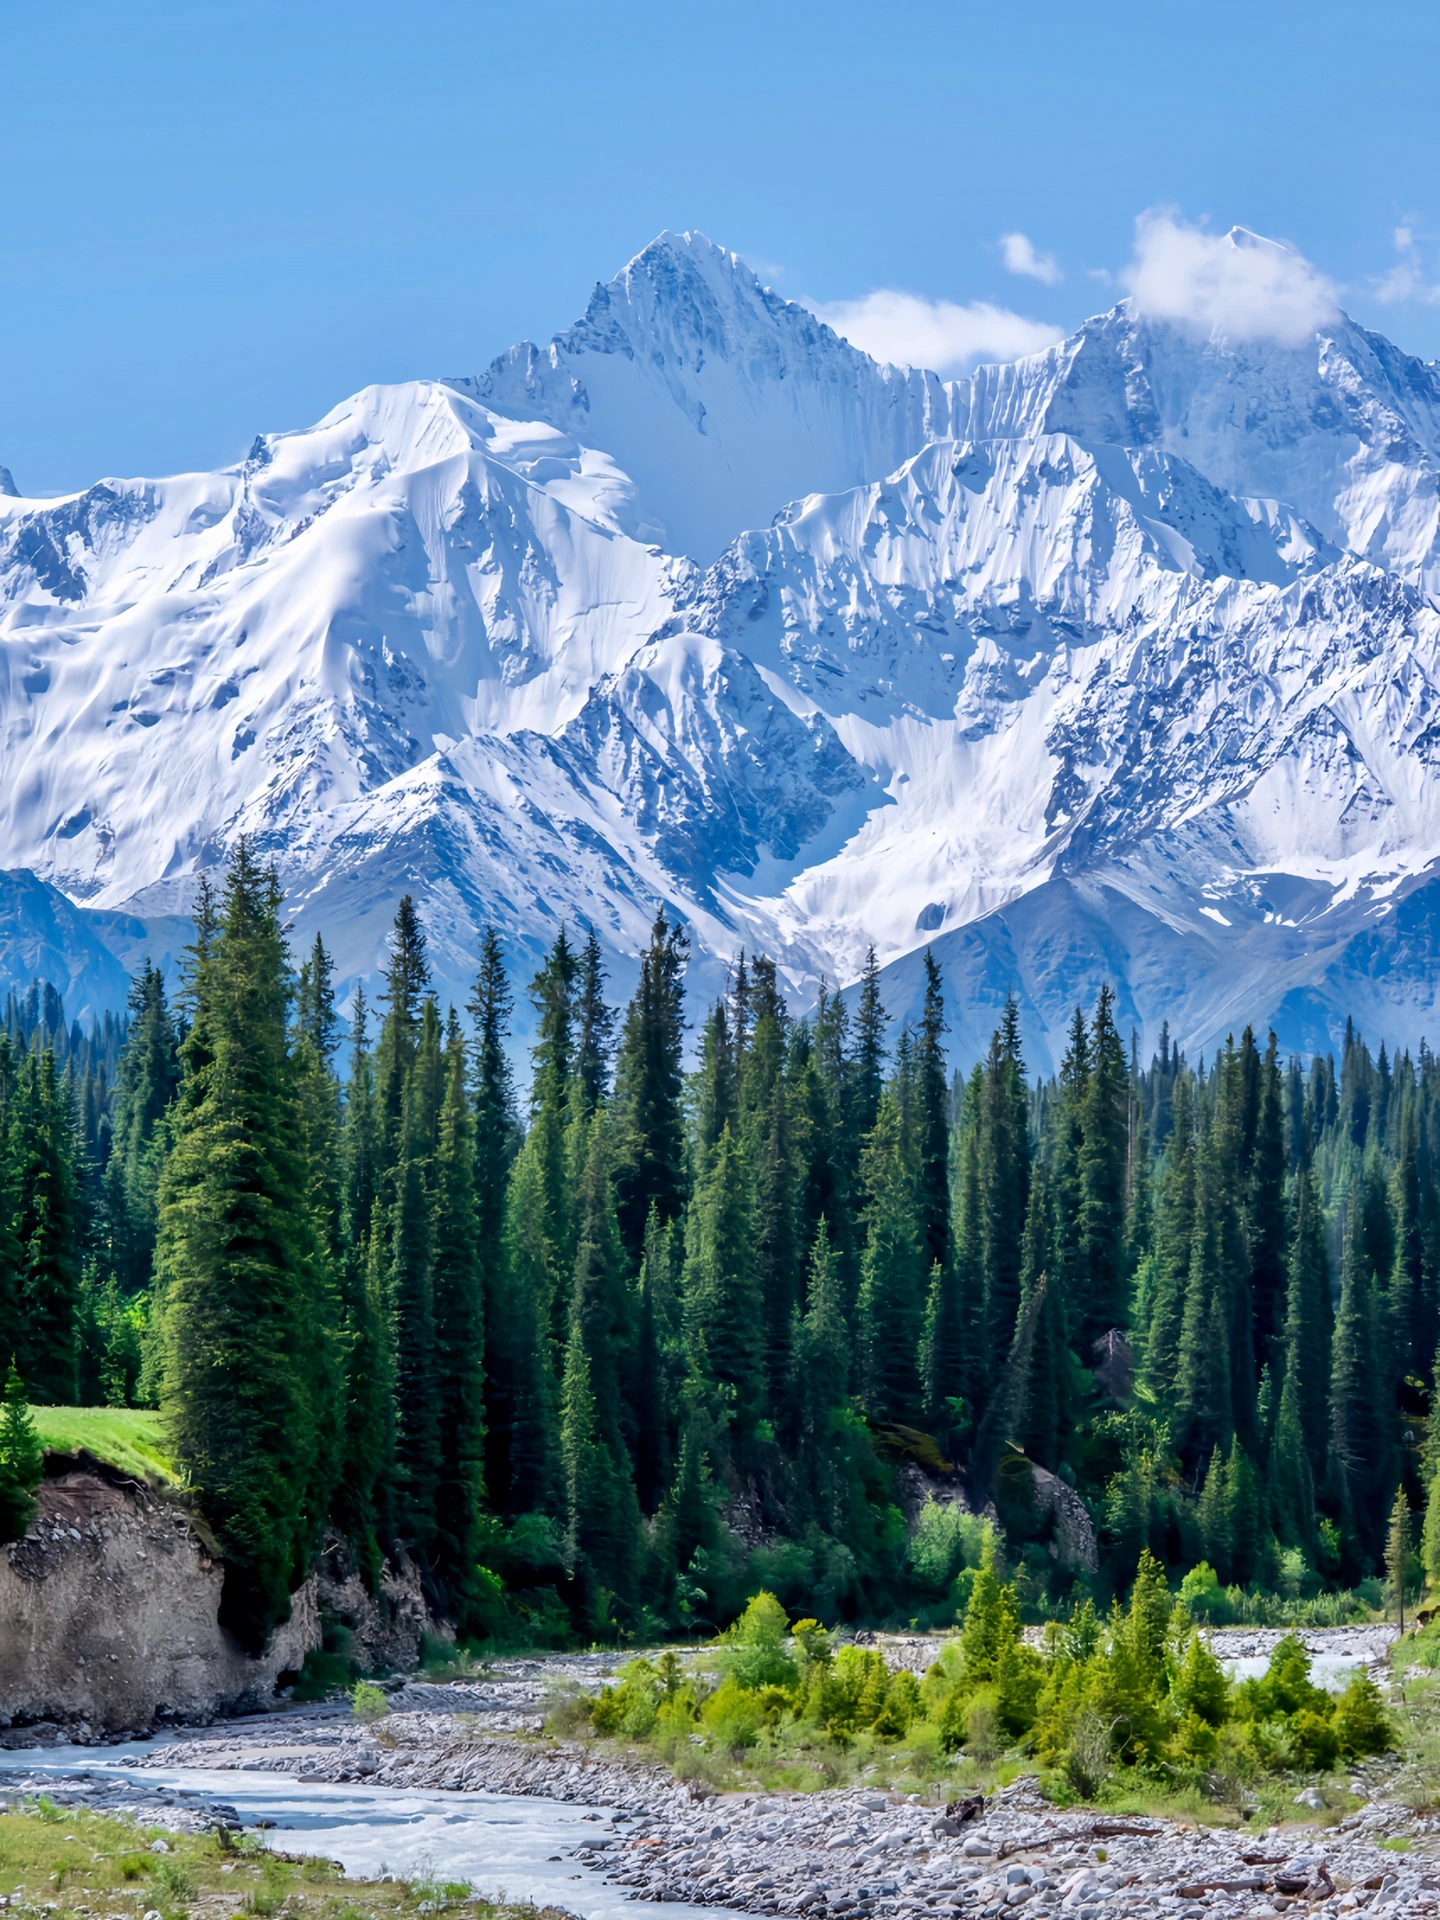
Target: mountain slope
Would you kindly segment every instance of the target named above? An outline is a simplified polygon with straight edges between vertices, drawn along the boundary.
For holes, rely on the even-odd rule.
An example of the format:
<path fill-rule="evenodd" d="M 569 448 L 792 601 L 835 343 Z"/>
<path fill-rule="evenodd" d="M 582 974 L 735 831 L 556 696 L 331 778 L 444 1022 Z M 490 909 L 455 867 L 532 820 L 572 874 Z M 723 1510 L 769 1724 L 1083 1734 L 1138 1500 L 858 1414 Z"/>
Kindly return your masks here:
<path fill-rule="evenodd" d="M 1440 586 L 1440 372 L 1344 317 L 1300 345 L 1194 337 L 1174 325 L 1140 317 L 1129 302 L 1089 321 L 1061 344 L 1009 366 L 980 368 L 955 394 L 954 431 L 978 439 L 1065 433 L 1086 443 L 1160 449 L 1183 456 L 1228 494 L 1286 500 L 1332 540 L 1434 593 Z"/>
<path fill-rule="evenodd" d="M 809 491 L 837 491 L 889 473 L 928 442 L 950 431 L 954 390 L 929 373 L 880 365 L 838 337 L 809 311 L 766 290 L 741 261 L 697 234 L 665 234 L 648 246 L 608 285 L 597 286 L 583 319 L 541 349 L 526 341 L 498 358 L 482 376 L 451 383 L 498 414 L 546 423 L 590 446 L 605 448 L 635 484 L 636 498 L 625 531 L 708 563 L 744 528 L 765 525 L 787 502 Z"/>
<path fill-rule="evenodd" d="M 306 431 L 263 436 L 236 468 L 160 481 L 107 481 L 60 502 L 0 498 L 0 745 L 12 798 L 0 821 L 0 860 L 100 912 L 176 914 L 242 831 L 278 862 L 302 939 L 322 927 L 348 981 L 375 971 L 398 893 L 421 895 L 442 989 L 464 997 L 481 925 L 494 920 L 525 970 L 563 920 L 595 922 L 622 991 L 658 906 L 687 919 L 703 994 L 741 943 L 775 952 L 796 994 L 854 976 L 872 939 L 903 995 L 927 940 L 952 968 L 952 1026 L 969 1049 L 1011 986 L 1024 996 L 1035 1065 L 1049 1064 L 1072 999 L 1113 975 L 1128 1016 L 1151 1038 L 1163 1017 L 1189 1046 L 1272 1013 L 1312 1037 L 1361 989 L 1394 1038 L 1419 1039 L 1439 814 L 1433 770 L 1440 734 L 1440 617 L 1430 596 L 1439 411 L 1435 374 L 1343 319 L 1301 348 L 1195 340 L 1120 306 L 1048 353 L 956 383 L 875 365 L 699 236 L 665 236 L 644 251 L 549 348 L 516 347 L 478 378 L 365 389 Z"/>

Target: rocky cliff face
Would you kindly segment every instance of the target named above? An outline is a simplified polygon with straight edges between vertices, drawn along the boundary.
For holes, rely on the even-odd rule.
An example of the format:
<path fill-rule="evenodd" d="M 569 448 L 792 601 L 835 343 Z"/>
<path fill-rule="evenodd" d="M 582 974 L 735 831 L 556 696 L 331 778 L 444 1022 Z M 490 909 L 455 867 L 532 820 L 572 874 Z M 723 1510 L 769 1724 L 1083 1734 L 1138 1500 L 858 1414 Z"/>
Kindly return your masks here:
<path fill-rule="evenodd" d="M 321 1639 L 322 1611 L 333 1613 L 354 1631 L 359 1655 L 368 1665 L 414 1665 L 426 1611 L 413 1568 L 390 1572 L 377 1604 L 343 1563 L 332 1555 L 294 1597 L 292 1616 L 260 1659 L 249 1657 L 217 1622 L 224 1569 L 190 1516 L 151 1490 L 87 1458 L 71 1461 L 51 1458 L 35 1523 L 25 1538 L 0 1554 L 0 1746 L 29 1746 L 146 1731 L 163 1720 L 200 1720 L 263 1707 Z"/>

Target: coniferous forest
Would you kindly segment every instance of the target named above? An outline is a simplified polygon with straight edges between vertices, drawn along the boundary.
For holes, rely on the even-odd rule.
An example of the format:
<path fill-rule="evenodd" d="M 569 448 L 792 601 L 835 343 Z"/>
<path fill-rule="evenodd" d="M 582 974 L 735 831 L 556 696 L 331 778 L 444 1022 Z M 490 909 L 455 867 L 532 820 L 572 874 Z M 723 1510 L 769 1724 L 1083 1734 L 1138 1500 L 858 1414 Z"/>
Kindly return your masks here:
<path fill-rule="evenodd" d="M 324 944 L 291 958 L 277 881 L 242 842 L 219 893 L 201 892 L 186 973 L 173 1002 L 148 962 L 133 984 L 127 1017 L 81 1033 L 48 987 L 9 1002 L 0 1049 L 0 1360 L 13 1354 L 18 1402 L 163 1407 L 175 1455 L 227 1557 L 223 1616 L 245 1645 L 261 1646 L 332 1528 L 345 1536 L 368 1582 L 401 1550 L 460 1634 L 534 1643 L 721 1628 L 760 1587 L 826 1620 L 949 1619 L 977 1557 L 969 1513 L 994 1512 L 1019 1596 L 1038 1612 L 1127 1589 L 1147 1548 L 1174 1575 L 1205 1561 L 1221 1586 L 1301 1595 L 1352 1587 L 1381 1570 L 1396 1489 L 1424 1523 L 1426 1564 L 1440 1572 L 1440 1445 L 1427 1420 L 1440 1323 L 1440 1069 L 1429 1050 L 1389 1058 L 1349 1032 L 1339 1059 L 1288 1060 L 1250 1031 L 1192 1063 L 1163 1037 L 1148 1063 L 1118 1027 L 1109 991 L 1075 1015 L 1059 1077 L 1031 1081 L 1014 1004 L 968 1078 L 949 1072 L 942 977 L 928 956 L 923 1013 L 912 1028 L 888 1018 L 873 960 L 854 991 L 794 1015 L 765 956 L 737 957 L 725 998 L 707 1009 L 686 1002 L 686 935 L 658 918 L 628 1007 L 612 1007 L 594 933 L 562 928 L 532 981 L 511 981 L 493 932 L 481 942 L 468 1006 L 439 1005 L 414 904 L 401 902 L 376 1004 L 358 996 L 343 1033 Z M 529 1092 L 515 1081 L 509 1039 L 517 992 L 536 1010 Z M 1074 1515 L 1084 1502 L 1097 1552 L 1076 1551 Z"/>

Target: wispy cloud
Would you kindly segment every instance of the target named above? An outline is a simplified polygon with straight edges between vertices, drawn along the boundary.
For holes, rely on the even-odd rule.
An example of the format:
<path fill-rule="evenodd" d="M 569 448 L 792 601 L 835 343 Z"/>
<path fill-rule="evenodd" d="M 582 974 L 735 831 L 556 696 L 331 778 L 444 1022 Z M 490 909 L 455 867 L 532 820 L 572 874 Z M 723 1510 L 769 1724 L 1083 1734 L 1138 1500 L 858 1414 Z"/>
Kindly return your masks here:
<path fill-rule="evenodd" d="M 769 284 L 783 280 L 787 269 L 781 264 L 767 259 L 756 254 L 743 253 L 739 256 L 762 283 Z"/>
<path fill-rule="evenodd" d="M 1001 235 L 1000 242 L 1004 264 L 1009 273 L 1034 279 L 1046 285 L 1058 285 L 1065 277 L 1053 254 L 1039 252 L 1027 235 L 1019 230 Z"/>
<path fill-rule="evenodd" d="M 1297 251 L 1238 227 L 1221 236 L 1184 223 L 1170 210 L 1150 210 L 1138 219 L 1134 257 L 1121 276 L 1139 312 L 1206 334 L 1217 334 L 1233 340 L 1272 340 L 1283 345 L 1298 345 L 1336 316 L 1338 309 L 1335 286 Z"/>
<path fill-rule="evenodd" d="M 1400 304 L 1410 302 L 1440 306 L 1440 284 L 1427 278 L 1424 264 L 1412 224 L 1395 227 L 1393 236 L 1397 257 L 1395 265 L 1375 285 L 1375 297 L 1385 304 Z"/>
<path fill-rule="evenodd" d="M 840 335 L 878 360 L 952 374 L 986 361 L 1009 361 L 1041 350 L 1063 337 L 1057 328 L 987 302 L 963 304 L 929 300 L 893 289 L 881 289 L 855 300 L 810 304 L 814 312 Z"/>

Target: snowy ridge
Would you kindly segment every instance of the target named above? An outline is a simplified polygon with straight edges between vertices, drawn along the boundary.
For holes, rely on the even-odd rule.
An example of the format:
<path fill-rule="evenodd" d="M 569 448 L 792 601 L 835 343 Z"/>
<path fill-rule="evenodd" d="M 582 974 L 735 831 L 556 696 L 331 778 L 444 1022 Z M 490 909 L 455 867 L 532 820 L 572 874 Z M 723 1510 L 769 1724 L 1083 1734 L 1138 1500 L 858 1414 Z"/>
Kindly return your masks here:
<path fill-rule="evenodd" d="M 605 446 L 636 485 L 636 508 L 625 530 L 707 563 L 743 528 L 766 525 L 787 502 L 811 490 L 837 491 L 889 473 L 929 441 L 950 431 L 956 390 L 931 373 L 877 365 L 804 308 L 765 289 L 741 260 L 698 235 L 665 233 L 645 249 L 608 285 L 597 286 L 583 320 L 542 348 L 522 342 L 476 379 L 451 383 L 501 414 L 545 421 L 591 446 Z"/>
<path fill-rule="evenodd" d="M 1435 1035 L 1440 824 L 1440 378 L 1343 317 L 1299 348 L 1196 339 L 1118 306 L 1046 353 L 954 383 L 873 363 L 700 235 L 663 235 L 593 297 L 584 319 L 545 348 L 518 346 L 478 377 L 364 389 L 308 430 L 259 436 L 245 461 L 220 473 L 99 484 L 57 502 L 0 494 L 0 865 L 44 882 L 0 879 L 0 969 L 66 965 L 98 1006 L 113 987 L 85 940 L 115 952 L 115 918 L 184 913 L 199 875 L 246 831 L 278 862 L 302 937 L 321 926 L 348 981 L 374 972 L 399 892 L 420 894 L 443 989 L 464 997 L 481 925 L 493 919 L 525 968 L 563 919 L 595 922 L 622 987 L 661 904 L 689 922 L 703 994 L 741 943 L 775 951 L 796 994 L 853 977 L 872 938 L 904 1004 L 927 941 L 946 959 L 959 1054 L 980 1045 L 1006 991 L 1022 994 L 1034 1066 L 1049 1065 L 1070 1006 L 1109 977 L 1147 1040 L 1163 1019 L 1192 1047 L 1246 1019 L 1279 1021 L 1286 1044 L 1318 1045 L 1353 1001 L 1394 1042 Z"/>
<path fill-rule="evenodd" d="M 1005 367 L 981 367 L 955 398 L 956 430 L 976 438 L 1028 438 L 1061 431 L 1089 444 L 1157 447 L 1186 458 L 1229 494 L 1286 500 L 1332 540 L 1434 591 L 1440 586 L 1440 373 L 1345 317 L 1298 348 L 1214 338 L 1198 342 L 1171 324 L 1136 318 L 1128 301 L 1089 322 L 1055 348 Z"/>

